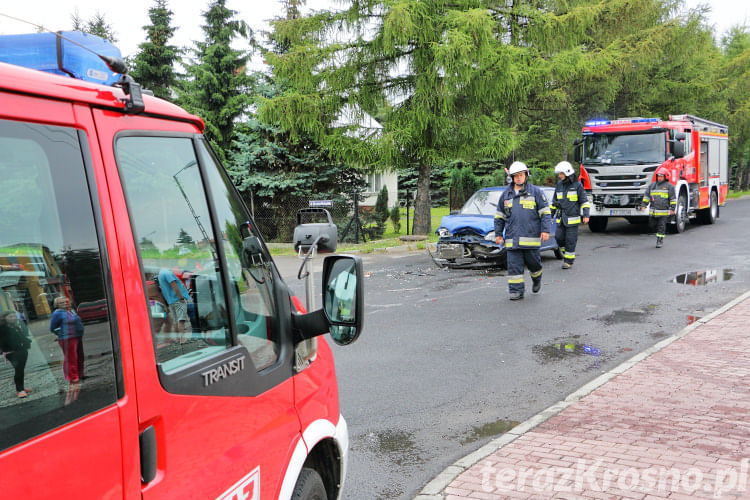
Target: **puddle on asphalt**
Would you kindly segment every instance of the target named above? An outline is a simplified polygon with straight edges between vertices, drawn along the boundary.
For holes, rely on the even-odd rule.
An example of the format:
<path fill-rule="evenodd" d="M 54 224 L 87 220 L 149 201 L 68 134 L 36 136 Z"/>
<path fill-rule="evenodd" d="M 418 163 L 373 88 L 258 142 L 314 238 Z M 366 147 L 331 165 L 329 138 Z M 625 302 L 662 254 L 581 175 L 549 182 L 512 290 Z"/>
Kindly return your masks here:
<path fill-rule="evenodd" d="M 603 354 L 601 349 L 587 344 L 582 344 L 570 342 L 560 342 L 547 345 L 536 345 L 532 348 L 532 352 L 538 356 L 543 362 L 556 361 L 572 356 L 582 356 L 582 355 L 598 357 Z"/>
<path fill-rule="evenodd" d="M 696 286 L 702 286 L 714 283 L 722 282 L 731 280 L 734 276 L 734 270 L 730 268 L 725 268 L 723 269 L 716 269 L 697 271 L 681 274 L 674 277 L 670 282 L 680 284 Z"/>
<path fill-rule="evenodd" d="M 471 431 L 462 438 L 461 443 L 463 445 L 474 442 L 485 437 L 491 437 L 506 433 L 520 423 L 518 421 L 504 420 L 498 420 L 498 421 L 485 424 L 481 426 L 473 426 Z"/>
<path fill-rule="evenodd" d="M 405 466 L 423 462 L 420 451 L 418 450 L 412 433 L 400 431 L 388 430 L 378 432 L 365 434 L 361 438 L 365 446 L 372 449 L 375 454 L 388 456 L 394 463 L 400 466 Z M 356 443 L 352 448 L 357 448 Z"/>
<path fill-rule="evenodd" d="M 603 322 L 607 325 L 621 323 L 637 323 L 644 322 L 647 316 L 653 312 L 657 307 L 656 305 L 652 304 L 645 309 L 630 309 L 616 310 L 607 315 L 598 317 L 596 319 Z"/>

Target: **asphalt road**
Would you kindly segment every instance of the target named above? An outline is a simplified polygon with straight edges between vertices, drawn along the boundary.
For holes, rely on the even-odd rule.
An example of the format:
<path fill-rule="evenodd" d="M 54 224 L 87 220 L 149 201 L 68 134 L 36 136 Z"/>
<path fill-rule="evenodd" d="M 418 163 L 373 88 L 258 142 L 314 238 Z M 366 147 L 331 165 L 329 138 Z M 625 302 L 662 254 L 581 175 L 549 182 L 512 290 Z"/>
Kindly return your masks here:
<path fill-rule="evenodd" d="M 684 327 L 694 317 L 705 315 L 750 288 L 750 199 L 729 200 L 715 226 L 690 225 L 683 234 L 667 236 L 663 249 L 654 249 L 655 239 L 645 226 L 631 225 L 621 218 L 612 220 L 606 234 L 594 234 L 583 228 L 576 253 L 578 259 L 573 269 L 563 271 L 550 252 L 543 253 L 543 287 L 540 295 L 531 294 L 528 274 L 526 299 L 516 302 L 508 301 L 506 278 L 498 272 L 439 270 L 424 252 L 365 256 L 366 315 L 364 333 L 354 345 L 334 348 L 340 392 L 341 408 L 349 424 L 351 450 L 344 499 L 411 498 L 422 486 L 455 460 L 479 448 L 490 439 L 563 398 L 598 375 Z M 296 279 L 293 259 L 279 259 L 280 268 L 291 287 L 304 297 L 302 285 Z M 708 269 L 708 284 L 688 285 L 673 282 L 676 275 Z"/>

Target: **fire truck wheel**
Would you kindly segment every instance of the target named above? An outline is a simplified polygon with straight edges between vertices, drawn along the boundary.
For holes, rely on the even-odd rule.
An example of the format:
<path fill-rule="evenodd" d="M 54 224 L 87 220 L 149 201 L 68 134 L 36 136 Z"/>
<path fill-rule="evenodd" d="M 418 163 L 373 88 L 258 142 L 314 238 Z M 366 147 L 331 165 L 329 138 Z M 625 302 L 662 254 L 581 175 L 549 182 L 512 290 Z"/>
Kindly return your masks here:
<path fill-rule="evenodd" d="M 588 225 L 591 232 L 597 233 L 601 233 L 606 231 L 608 221 L 607 217 L 596 216 L 590 218 Z"/>
<path fill-rule="evenodd" d="M 322 480 L 318 472 L 310 468 L 303 468 L 294 489 L 292 496 L 292 500 L 327 500 L 327 494 Z"/>
<path fill-rule="evenodd" d="M 685 193 L 681 192 L 678 198 L 677 205 L 675 209 L 675 217 L 674 215 L 675 223 L 672 225 L 670 225 L 673 233 L 680 233 L 684 232 L 686 227 L 687 221 L 687 199 Z"/>
<path fill-rule="evenodd" d="M 710 206 L 706 209 L 700 210 L 699 216 L 701 223 L 706 224 L 714 224 L 718 217 L 719 211 L 718 198 L 715 190 L 711 192 L 710 199 Z"/>

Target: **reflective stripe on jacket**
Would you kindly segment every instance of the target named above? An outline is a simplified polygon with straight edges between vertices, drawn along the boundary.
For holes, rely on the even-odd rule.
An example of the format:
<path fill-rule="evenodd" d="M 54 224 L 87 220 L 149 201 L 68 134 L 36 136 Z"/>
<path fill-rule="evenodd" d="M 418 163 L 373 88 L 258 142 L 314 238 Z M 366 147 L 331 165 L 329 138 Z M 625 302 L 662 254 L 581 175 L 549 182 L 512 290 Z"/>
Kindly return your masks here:
<path fill-rule="evenodd" d="M 671 183 L 666 180 L 662 182 L 655 182 L 649 185 L 642 200 L 642 205 L 650 204 L 650 215 L 655 217 L 668 216 L 670 211 L 675 209 L 676 203 L 675 188 Z"/>
<path fill-rule="evenodd" d="M 569 177 L 564 180 L 558 181 L 551 206 L 551 210 L 556 212 L 556 222 L 565 226 L 576 225 L 582 223 L 582 217 L 589 217 L 590 207 L 586 193 L 581 183 Z"/>
<path fill-rule="evenodd" d="M 494 220 L 495 236 L 502 236 L 505 229 L 505 247 L 512 249 L 526 249 L 539 248 L 541 244 L 540 234 L 544 232 L 549 233 L 551 228 L 551 212 L 544 194 L 541 189 L 536 186 L 527 183 L 517 194 L 512 184 L 503 192 L 499 200 Z"/>

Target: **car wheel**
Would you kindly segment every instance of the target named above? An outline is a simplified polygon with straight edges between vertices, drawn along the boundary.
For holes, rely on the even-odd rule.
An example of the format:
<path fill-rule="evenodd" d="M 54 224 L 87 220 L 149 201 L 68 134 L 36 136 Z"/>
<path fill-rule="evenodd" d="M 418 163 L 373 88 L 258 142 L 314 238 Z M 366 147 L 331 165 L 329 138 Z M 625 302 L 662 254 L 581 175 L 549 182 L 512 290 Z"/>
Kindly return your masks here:
<path fill-rule="evenodd" d="M 686 195 L 684 193 L 680 193 L 675 211 L 675 222 L 672 226 L 673 232 L 677 233 L 681 233 L 685 230 L 687 222 L 687 202 Z"/>
<path fill-rule="evenodd" d="M 591 232 L 598 233 L 602 233 L 606 231 L 608 221 L 608 217 L 596 216 L 590 218 L 588 225 Z"/>
<path fill-rule="evenodd" d="M 303 468 L 294 489 L 292 496 L 292 500 L 327 500 L 327 494 L 322 480 L 318 472 L 313 469 L 307 468 Z"/>
<path fill-rule="evenodd" d="M 557 260 L 562 260 L 564 256 L 562 252 L 559 248 L 555 248 L 554 250 L 554 254 Z"/>

